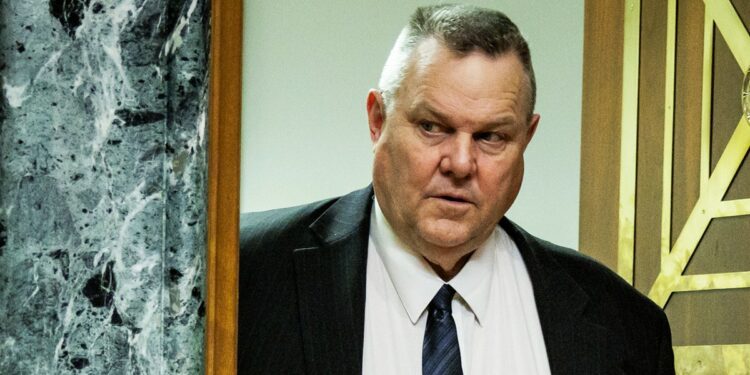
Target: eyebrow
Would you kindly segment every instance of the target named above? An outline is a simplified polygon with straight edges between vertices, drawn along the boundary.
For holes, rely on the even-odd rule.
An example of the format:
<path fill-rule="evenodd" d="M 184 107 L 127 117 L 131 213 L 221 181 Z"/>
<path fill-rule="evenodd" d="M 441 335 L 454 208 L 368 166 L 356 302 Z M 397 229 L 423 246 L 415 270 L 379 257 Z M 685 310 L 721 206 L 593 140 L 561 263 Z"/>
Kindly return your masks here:
<path fill-rule="evenodd" d="M 435 108 L 425 100 L 418 100 L 409 108 L 408 115 L 411 118 L 425 113 L 434 117 L 440 122 L 444 124 L 453 124 L 453 123 L 448 116 Z M 511 115 L 502 115 L 492 121 L 482 124 L 482 128 L 486 130 L 491 129 L 510 126 L 515 123 L 515 117 Z"/>
<path fill-rule="evenodd" d="M 452 123 L 447 115 L 444 114 L 425 101 L 416 101 L 409 111 L 410 117 L 414 115 L 421 115 L 426 113 L 436 118 L 442 123 L 448 124 Z"/>

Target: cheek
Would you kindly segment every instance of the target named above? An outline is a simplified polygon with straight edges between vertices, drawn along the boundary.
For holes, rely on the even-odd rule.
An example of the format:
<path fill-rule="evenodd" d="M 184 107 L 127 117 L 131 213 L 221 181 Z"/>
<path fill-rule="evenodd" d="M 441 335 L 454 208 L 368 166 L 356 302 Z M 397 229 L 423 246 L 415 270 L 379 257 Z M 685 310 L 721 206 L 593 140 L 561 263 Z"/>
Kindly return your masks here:
<path fill-rule="evenodd" d="M 403 184 L 400 188 L 420 188 L 426 183 L 425 179 L 429 179 L 432 169 L 434 156 L 432 150 L 424 148 L 416 142 L 398 141 L 391 139 L 391 143 L 385 146 L 385 152 L 387 153 L 391 166 L 391 176 Z"/>
<path fill-rule="evenodd" d="M 502 205 L 510 199 L 513 200 L 520 187 L 523 176 L 524 167 L 522 158 L 516 158 L 512 160 L 505 160 L 498 162 L 489 163 L 484 169 L 486 173 L 480 184 L 484 194 L 491 199 L 495 200 L 495 205 Z"/>
<path fill-rule="evenodd" d="M 408 178 L 416 183 L 417 182 L 427 183 L 426 179 L 429 180 L 434 173 L 436 164 L 435 159 L 436 159 L 433 150 L 425 149 L 420 149 L 413 147 L 408 153 L 407 157 L 408 169 Z"/>
<path fill-rule="evenodd" d="M 394 139 L 390 139 L 388 142 L 384 143 L 376 150 L 374 163 L 375 169 L 375 183 L 381 185 L 383 194 L 387 194 L 394 205 L 404 201 L 404 187 L 409 186 L 409 166 L 411 162 L 407 157 Z"/>

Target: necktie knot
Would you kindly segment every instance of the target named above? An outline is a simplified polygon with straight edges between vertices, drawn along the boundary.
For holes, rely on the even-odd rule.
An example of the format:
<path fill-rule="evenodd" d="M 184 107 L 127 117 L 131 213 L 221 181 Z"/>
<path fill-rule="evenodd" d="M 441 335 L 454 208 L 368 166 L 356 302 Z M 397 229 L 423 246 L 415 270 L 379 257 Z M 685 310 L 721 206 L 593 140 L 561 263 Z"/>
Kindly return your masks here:
<path fill-rule="evenodd" d="M 451 314 L 452 310 L 451 302 L 456 291 L 449 285 L 445 283 L 441 288 L 436 294 L 433 298 L 429 305 L 430 313 L 440 320 L 441 320 L 447 315 Z"/>

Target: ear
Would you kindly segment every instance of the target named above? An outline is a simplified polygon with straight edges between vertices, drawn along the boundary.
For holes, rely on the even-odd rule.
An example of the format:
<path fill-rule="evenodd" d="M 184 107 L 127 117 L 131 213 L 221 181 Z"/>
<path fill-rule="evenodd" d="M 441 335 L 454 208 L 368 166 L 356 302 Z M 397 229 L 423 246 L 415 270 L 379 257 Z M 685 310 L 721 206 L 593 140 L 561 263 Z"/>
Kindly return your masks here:
<path fill-rule="evenodd" d="M 385 121 L 386 110 L 383 101 L 382 95 L 379 90 L 371 89 L 368 93 L 366 107 L 367 105 L 368 120 L 371 140 L 374 144 L 378 142 L 382 134 L 383 128 Z"/>
<path fill-rule="evenodd" d="M 529 144 L 535 133 L 537 129 L 540 119 L 540 115 L 536 113 L 532 115 L 530 120 L 527 126 L 528 126 L 526 132 L 526 140 L 524 148 Z"/>

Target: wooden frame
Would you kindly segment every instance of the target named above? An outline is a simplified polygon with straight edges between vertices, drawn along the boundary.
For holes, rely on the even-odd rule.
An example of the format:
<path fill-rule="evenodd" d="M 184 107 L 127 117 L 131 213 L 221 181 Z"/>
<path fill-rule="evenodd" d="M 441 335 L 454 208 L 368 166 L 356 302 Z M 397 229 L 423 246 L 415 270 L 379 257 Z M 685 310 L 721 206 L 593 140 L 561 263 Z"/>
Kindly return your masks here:
<path fill-rule="evenodd" d="M 242 0 L 211 0 L 209 130 L 207 240 L 206 318 L 205 337 L 205 374 L 236 374 L 236 363 L 238 278 L 240 143 L 242 71 Z"/>
<path fill-rule="evenodd" d="M 618 223 L 618 203 L 619 193 L 612 199 L 613 192 L 619 192 L 620 177 L 618 168 L 609 167 L 619 165 L 620 159 L 619 146 L 621 142 L 620 132 L 622 101 L 622 76 L 615 73 L 623 71 L 624 7 L 606 2 L 586 0 L 585 8 L 582 107 L 580 204 L 579 247 L 580 251 L 593 256 L 613 270 L 617 269 L 617 253 L 608 249 L 617 249 Z M 600 124 L 610 124 L 606 127 Z"/>

